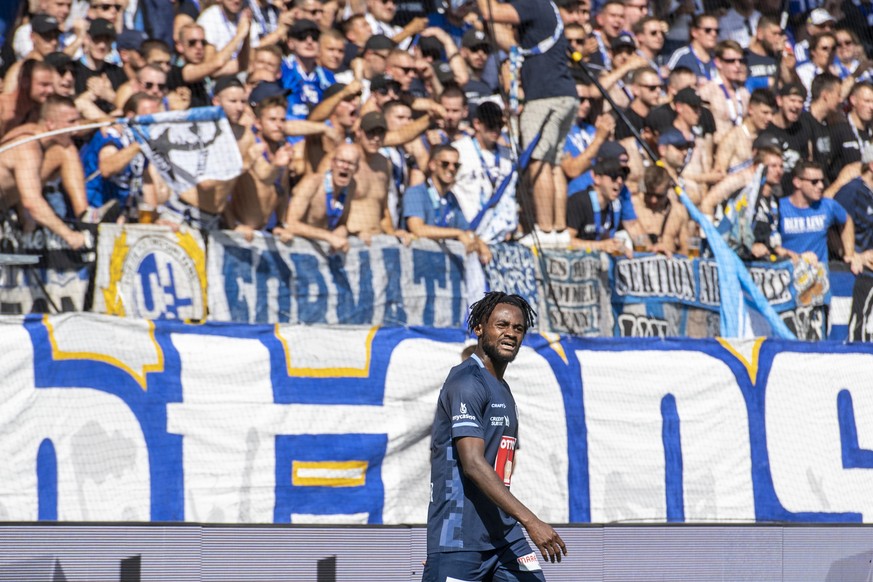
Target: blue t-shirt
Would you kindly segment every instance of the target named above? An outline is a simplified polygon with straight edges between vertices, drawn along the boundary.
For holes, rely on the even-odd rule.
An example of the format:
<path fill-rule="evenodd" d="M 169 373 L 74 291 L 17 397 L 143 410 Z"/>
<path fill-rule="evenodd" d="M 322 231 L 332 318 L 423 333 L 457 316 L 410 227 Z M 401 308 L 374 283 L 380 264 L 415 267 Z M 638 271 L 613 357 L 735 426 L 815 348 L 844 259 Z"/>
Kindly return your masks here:
<path fill-rule="evenodd" d="M 124 149 L 128 144 L 117 130 L 111 127 L 96 132 L 88 144 L 81 149 L 80 156 L 86 178 L 86 192 L 89 205 L 96 208 L 112 200 L 117 200 L 122 207 L 127 206 L 130 195 L 138 196 L 141 192 L 143 176 L 149 162 L 141 152 L 120 173 L 104 178 L 99 171 L 99 154 L 104 147 L 113 146 L 120 150 Z"/>
<path fill-rule="evenodd" d="M 518 434 L 518 419 L 515 401 L 507 384 L 499 380 L 486 370 L 477 356 L 473 356 L 451 370 L 441 390 L 432 430 L 431 451 L 431 499 L 428 510 L 427 553 L 459 551 L 485 551 L 503 547 L 524 537 L 517 521 L 498 507 L 465 476 L 459 462 L 454 438 L 473 437 L 485 440 L 484 458 L 509 488 Z"/>
<path fill-rule="evenodd" d="M 671 56 L 666 66 L 671 70 L 673 70 L 678 67 L 684 67 L 693 71 L 698 78 L 703 78 L 710 80 L 714 78 L 716 71 L 714 63 L 714 59 L 710 58 L 709 62 L 704 63 L 695 53 L 689 44 L 677 49 Z"/>
<path fill-rule="evenodd" d="M 547 51 L 539 55 L 530 55 L 525 57 L 521 70 L 521 81 L 526 101 L 552 97 L 569 96 L 577 97 L 575 84 L 570 73 L 567 56 L 569 44 L 562 33 L 554 45 Z M 558 25 L 558 21 L 552 5 L 542 0 L 512 0 L 511 3 L 520 17 L 519 35 L 521 48 L 530 49 L 554 34 Z"/>
<path fill-rule="evenodd" d="M 779 206 L 780 219 L 779 228 L 783 247 L 797 253 L 812 251 L 821 263 L 828 263 L 827 236 L 827 230 L 834 224 L 843 225 L 847 219 L 847 214 L 843 207 L 832 199 L 824 198 L 812 204 L 807 208 L 799 208 L 792 204 L 788 197 L 780 199 Z"/>
<path fill-rule="evenodd" d="M 850 181 L 839 190 L 834 198 L 848 213 L 853 219 L 855 231 L 855 250 L 859 253 L 873 248 L 873 192 L 860 177 Z"/>
<path fill-rule="evenodd" d="M 469 230 L 469 225 L 455 197 L 451 192 L 447 192 L 445 196 L 439 196 L 435 189 L 431 189 L 427 182 L 407 189 L 403 195 L 402 206 L 402 214 L 404 225 L 409 217 L 419 217 L 428 225 Z"/>
<path fill-rule="evenodd" d="M 324 91 L 336 82 L 334 74 L 329 70 L 320 66 L 316 66 L 312 73 L 306 74 L 293 54 L 282 60 L 281 71 L 281 83 L 284 88 L 290 90 L 291 94 L 287 97 L 288 105 L 287 115 L 288 119 L 306 119 L 312 109 L 322 100 Z"/>

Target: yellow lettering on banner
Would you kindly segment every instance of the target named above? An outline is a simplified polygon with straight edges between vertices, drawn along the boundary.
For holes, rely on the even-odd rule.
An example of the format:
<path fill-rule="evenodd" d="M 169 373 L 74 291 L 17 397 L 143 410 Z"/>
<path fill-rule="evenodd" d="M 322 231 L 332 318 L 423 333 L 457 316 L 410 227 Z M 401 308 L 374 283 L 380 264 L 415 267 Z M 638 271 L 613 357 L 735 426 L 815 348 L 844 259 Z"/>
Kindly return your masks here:
<path fill-rule="evenodd" d="M 109 263 L 109 285 L 102 290 L 107 315 L 112 315 L 125 316 L 125 312 L 123 298 L 119 292 L 119 285 L 123 275 L 123 269 L 129 250 L 129 246 L 127 243 L 127 234 L 126 230 L 122 229 L 119 235 L 115 240 Z"/>
<path fill-rule="evenodd" d="M 48 315 L 44 315 L 43 323 L 47 331 L 52 353 L 52 359 L 56 361 L 77 360 L 87 360 L 106 363 L 122 370 L 134 378 L 143 390 L 147 390 L 146 374 L 154 372 L 162 372 L 164 368 L 164 358 L 162 350 L 155 337 L 153 321 L 144 320 L 149 330 L 149 338 L 154 348 L 156 355 L 156 362 L 145 364 L 137 371 L 120 359 L 108 354 L 86 351 L 64 351 L 59 348 L 54 328 Z"/>
<path fill-rule="evenodd" d="M 747 350 L 748 340 L 742 340 L 735 344 L 731 340 L 723 338 L 716 338 L 721 345 L 739 361 L 743 364 L 747 371 L 752 385 L 756 384 L 758 368 L 760 348 L 766 338 L 761 337 L 754 340 L 748 355 L 743 354 Z"/>
<path fill-rule="evenodd" d="M 205 306 L 208 305 L 207 289 L 206 260 L 206 256 L 205 249 L 200 247 L 193 235 L 193 231 L 186 229 L 181 229 L 176 235 L 178 244 L 192 260 L 199 281 L 202 300 L 201 305 Z"/>
<path fill-rule="evenodd" d="M 368 461 L 292 461 L 292 485 L 297 486 L 353 487 L 365 486 Z"/>
<path fill-rule="evenodd" d="M 280 332 L 280 327 L 277 323 L 274 328 L 274 335 L 282 344 L 286 365 L 287 374 L 289 377 L 322 378 L 347 377 L 354 378 L 369 378 L 372 353 L 372 342 L 380 326 L 375 326 L 370 329 L 365 341 L 365 360 L 362 367 L 294 367 L 292 360 L 292 354 L 287 340 Z"/>

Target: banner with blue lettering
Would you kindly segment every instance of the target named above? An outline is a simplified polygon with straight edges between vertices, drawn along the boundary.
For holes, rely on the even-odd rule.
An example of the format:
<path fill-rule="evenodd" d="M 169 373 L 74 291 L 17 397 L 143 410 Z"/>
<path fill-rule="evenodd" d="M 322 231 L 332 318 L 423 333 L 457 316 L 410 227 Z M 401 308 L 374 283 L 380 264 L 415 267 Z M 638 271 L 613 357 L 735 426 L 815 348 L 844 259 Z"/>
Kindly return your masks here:
<path fill-rule="evenodd" d="M 1 519 L 8 521 L 176 521 L 222 523 L 313 523 L 424 524 L 429 496 L 430 430 L 441 385 L 450 369 L 459 363 L 466 337 L 462 330 L 411 327 L 190 324 L 86 314 L 0 319 L 0 393 Z M 516 399 L 524 442 L 512 475 L 512 492 L 548 522 L 873 522 L 873 450 L 869 436 L 873 430 L 873 345 L 826 342 L 608 339 L 585 339 L 529 334 L 505 377 Z"/>
<path fill-rule="evenodd" d="M 326 244 L 297 238 L 287 245 L 268 236 L 259 236 L 249 243 L 239 233 L 214 231 L 210 234 L 208 263 L 210 319 L 214 320 L 252 323 L 375 324 L 426 325 L 440 327 L 462 327 L 466 313 L 463 246 L 455 241 L 436 242 L 419 238 L 407 247 L 392 236 L 375 236 L 368 246 L 352 238 L 349 253 L 330 253 Z"/>
<path fill-rule="evenodd" d="M 206 316 L 206 248 L 200 232 L 183 226 L 176 232 L 165 226 L 100 224 L 99 231 L 97 267 L 92 311 L 105 314 L 155 319 L 204 320 Z"/>

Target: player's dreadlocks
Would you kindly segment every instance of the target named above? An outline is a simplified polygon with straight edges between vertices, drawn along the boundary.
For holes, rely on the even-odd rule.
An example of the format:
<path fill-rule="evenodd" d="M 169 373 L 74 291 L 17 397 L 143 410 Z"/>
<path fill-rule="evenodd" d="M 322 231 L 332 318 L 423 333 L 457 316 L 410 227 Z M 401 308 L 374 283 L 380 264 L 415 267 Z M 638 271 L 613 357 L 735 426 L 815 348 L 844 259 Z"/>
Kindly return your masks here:
<path fill-rule="evenodd" d="M 536 313 L 525 299 L 519 295 L 515 294 L 508 294 L 497 291 L 493 291 L 485 294 L 483 298 L 472 305 L 468 319 L 468 329 L 472 332 L 480 323 L 484 324 L 489 318 L 495 307 L 499 304 L 503 303 L 513 305 L 519 308 L 523 315 L 525 322 L 525 331 L 533 326 Z"/>

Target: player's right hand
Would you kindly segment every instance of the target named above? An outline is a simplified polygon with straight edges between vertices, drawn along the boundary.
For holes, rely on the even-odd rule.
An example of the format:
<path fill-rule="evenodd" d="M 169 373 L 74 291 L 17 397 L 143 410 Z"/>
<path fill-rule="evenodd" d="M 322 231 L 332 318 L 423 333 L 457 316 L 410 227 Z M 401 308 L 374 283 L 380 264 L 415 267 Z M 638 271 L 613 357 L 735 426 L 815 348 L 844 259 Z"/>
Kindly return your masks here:
<path fill-rule="evenodd" d="M 531 539 L 540 551 L 544 559 L 550 562 L 561 562 L 562 556 L 567 554 L 567 550 L 565 544 L 559 535 L 552 526 L 538 519 L 526 528 Z"/>

